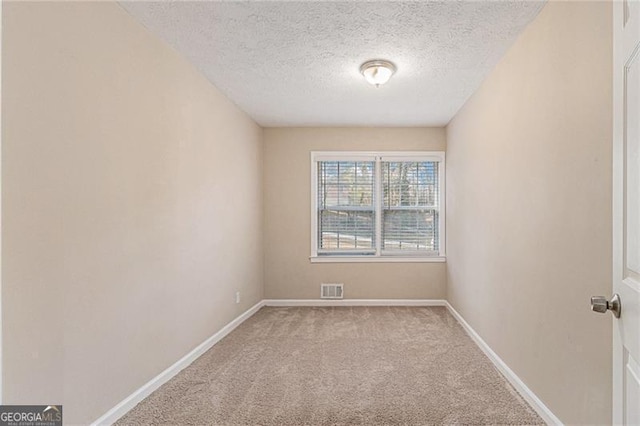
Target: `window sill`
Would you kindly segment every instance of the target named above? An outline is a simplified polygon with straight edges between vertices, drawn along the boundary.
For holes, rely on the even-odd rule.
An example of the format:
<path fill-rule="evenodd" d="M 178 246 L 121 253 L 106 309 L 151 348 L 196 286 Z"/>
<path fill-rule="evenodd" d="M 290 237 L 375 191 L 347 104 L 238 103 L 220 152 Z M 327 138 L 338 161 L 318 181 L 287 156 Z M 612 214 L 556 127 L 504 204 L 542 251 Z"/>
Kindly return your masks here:
<path fill-rule="evenodd" d="M 411 257 L 389 256 L 312 256 L 310 258 L 310 263 L 442 263 L 446 262 L 446 256 L 422 257 Z"/>

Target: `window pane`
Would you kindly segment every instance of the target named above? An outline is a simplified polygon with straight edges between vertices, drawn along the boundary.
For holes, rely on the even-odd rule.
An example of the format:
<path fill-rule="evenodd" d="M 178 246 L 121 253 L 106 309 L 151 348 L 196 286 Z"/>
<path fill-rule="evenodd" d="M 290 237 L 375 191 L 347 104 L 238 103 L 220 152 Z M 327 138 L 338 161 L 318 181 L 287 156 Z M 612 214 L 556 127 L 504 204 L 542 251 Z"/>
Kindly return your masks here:
<path fill-rule="evenodd" d="M 320 228 L 319 249 L 374 249 L 373 239 L 375 223 L 373 211 L 348 211 L 320 210 Z"/>
<path fill-rule="evenodd" d="M 318 190 L 319 200 L 318 204 L 320 208 L 335 206 L 373 206 L 374 180 L 375 163 L 371 162 L 353 162 L 334 161 L 330 162 L 318 162 Z"/>
<path fill-rule="evenodd" d="M 434 210 L 401 210 L 385 209 L 383 215 L 383 230 L 382 249 L 389 251 L 399 250 L 400 251 L 438 251 L 438 213 Z"/>
<path fill-rule="evenodd" d="M 375 248 L 375 217 L 373 201 L 374 195 L 374 182 L 375 162 L 327 161 L 318 163 L 318 249 L 336 251 L 370 250 Z"/>
<path fill-rule="evenodd" d="M 382 249 L 388 251 L 439 251 L 439 197 L 438 162 L 398 162 L 382 162 L 383 204 L 382 209 Z"/>

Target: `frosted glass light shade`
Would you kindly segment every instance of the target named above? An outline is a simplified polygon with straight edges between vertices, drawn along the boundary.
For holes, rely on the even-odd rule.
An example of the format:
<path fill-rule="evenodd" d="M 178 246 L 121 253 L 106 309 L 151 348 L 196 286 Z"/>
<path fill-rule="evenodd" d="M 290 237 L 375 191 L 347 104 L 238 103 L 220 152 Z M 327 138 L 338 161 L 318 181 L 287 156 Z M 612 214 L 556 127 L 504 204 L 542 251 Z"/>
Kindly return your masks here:
<path fill-rule="evenodd" d="M 385 60 L 371 60 L 373 61 L 368 61 L 361 65 L 360 71 L 368 82 L 376 87 L 387 82 L 395 72 L 396 68 L 394 64 Z"/>

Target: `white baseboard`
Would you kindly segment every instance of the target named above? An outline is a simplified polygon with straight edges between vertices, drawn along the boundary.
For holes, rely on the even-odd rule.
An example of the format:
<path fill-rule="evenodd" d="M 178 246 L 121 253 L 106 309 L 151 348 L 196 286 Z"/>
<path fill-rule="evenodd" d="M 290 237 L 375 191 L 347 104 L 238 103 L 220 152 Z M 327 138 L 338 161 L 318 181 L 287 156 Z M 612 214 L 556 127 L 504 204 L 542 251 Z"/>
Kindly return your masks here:
<path fill-rule="evenodd" d="M 257 312 L 264 305 L 263 301 L 260 301 L 221 329 L 179 360 L 127 397 L 106 413 L 91 424 L 93 426 L 111 425 L 153 392 L 168 381 L 203 354 L 247 319 Z"/>
<path fill-rule="evenodd" d="M 468 334 L 502 374 L 548 425 L 561 425 L 563 424 L 552 412 L 526 385 L 508 366 L 490 347 L 480 336 L 453 307 L 447 301 L 446 305 L 448 309 Z"/>
<path fill-rule="evenodd" d="M 264 306 L 281 307 L 294 307 L 301 306 L 317 307 L 326 306 L 447 306 L 447 301 L 440 299 L 267 299 L 263 300 Z"/>

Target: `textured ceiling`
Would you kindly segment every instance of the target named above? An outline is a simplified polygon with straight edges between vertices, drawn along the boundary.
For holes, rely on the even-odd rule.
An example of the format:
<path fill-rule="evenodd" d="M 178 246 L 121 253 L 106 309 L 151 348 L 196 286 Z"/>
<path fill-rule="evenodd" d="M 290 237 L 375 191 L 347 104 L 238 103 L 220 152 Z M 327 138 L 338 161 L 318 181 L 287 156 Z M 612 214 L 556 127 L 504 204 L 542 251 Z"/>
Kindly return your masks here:
<path fill-rule="evenodd" d="M 122 6 L 140 22 L 186 57 L 216 86 L 262 126 L 439 126 L 447 123 L 476 89 L 527 24 L 535 17 L 544 4 L 540 1 L 499 1 L 463 2 L 455 1 L 371 2 L 349 1 L 263 1 L 219 2 L 154 1 L 148 2 L 121 2 Z M 364 61 L 379 58 L 393 61 L 398 69 L 388 84 L 377 89 L 367 83 L 359 73 L 359 67 Z"/>

